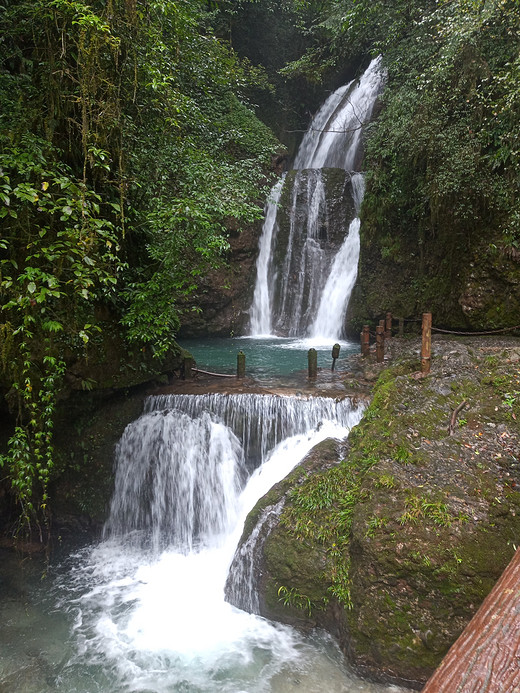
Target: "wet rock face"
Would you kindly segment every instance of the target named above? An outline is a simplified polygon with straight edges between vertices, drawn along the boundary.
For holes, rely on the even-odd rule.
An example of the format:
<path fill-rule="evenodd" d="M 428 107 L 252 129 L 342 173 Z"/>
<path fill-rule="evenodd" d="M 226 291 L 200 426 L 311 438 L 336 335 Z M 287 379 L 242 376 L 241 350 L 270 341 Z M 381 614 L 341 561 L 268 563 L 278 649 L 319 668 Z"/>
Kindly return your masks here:
<path fill-rule="evenodd" d="M 347 312 L 347 329 L 352 336 L 357 335 L 366 320 L 378 320 L 385 310 L 407 318 L 418 318 L 424 310 L 432 311 L 437 324 L 449 329 L 491 330 L 518 325 L 520 308 L 520 267 L 518 254 L 502 246 L 501 231 L 488 228 L 477 229 L 469 247 L 464 234 L 455 234 L 449 225 L 437 234 L 424 235 L 416 228 L 395 228 L 391 234 L 381 235 L 375 215 L 378 203 L 368 193 L 362 210 L 361 243 L 358 278 Z"/>
<path fill-rule="evenodd" d="M 261 221 L 240 230 L 230 230 L 229 239 L 230 249 L 224 266 L 200 279 L 197 293 L 189 301 L 198 308 L 198 312 L 193 312 L 190 307 L 181 318 L 181 329 L 179 335 L 182 339 L 209 335 L 227 337 L 244 333 L 247 328 L 249 320 L 249 309 L 252 302 L 256 272 L 256 259 L 258 252 L 258 242 L 261 231 Z"/>
<path fill-rule="evenodd" d="M 355 666 L 363 673 L 396 679 L 419 688 L 439 663 L 511 559 L 520 529 L 520 345 L 517 340 L 474 339 L 458 341 L 434 338 L 431 376 L 415 378 L 420 366 L 418 341 L 394 339 L 388 350 L 390 365 L 376 366 L 369 361 L 366 372 L 371 378 L 379 368 L 373 399 L 362 423 L 351 432 L 348 451 L 340 463 L 333 446 L 315 449 L 303 464 L 260 501 L 255 513 L 267 503 L 285 502 L 278 522 L 265 540 L 260 568 L 260 609 L 265 616 L 305 627 L 322 626 L 335 635 Z M 254 525 L 254 514 L 248 523 L 246 534 Z"/>
<path fill-rule="evenodd" d="M 497 251 L 491 257 L 489 263 L 471 262 L 465 275 L 465 281 L 458 300 L 465 317 L 471 321 L 479 324 L 496 326 L 501 327 L 508 324 L 515 325 L 519 323 L 520 305 L 520 271 L 519 258 L 514 255 Z M 485 256 L 485 248 L 482 248 L 480 254 Z"/>

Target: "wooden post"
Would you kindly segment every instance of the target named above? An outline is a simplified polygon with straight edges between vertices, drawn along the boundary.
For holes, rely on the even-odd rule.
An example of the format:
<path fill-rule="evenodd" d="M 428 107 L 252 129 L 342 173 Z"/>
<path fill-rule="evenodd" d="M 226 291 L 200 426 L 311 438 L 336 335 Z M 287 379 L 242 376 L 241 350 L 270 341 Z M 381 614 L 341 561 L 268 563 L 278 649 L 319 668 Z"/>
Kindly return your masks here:
<path fill-rule="evenodd" d="M 317 377 L 317 353 L 316 349 L 312 348 L 308 350 L 308 377 L 312 379 Z"/>
<path fill-rule="evenodd" d="M 188 357 L 184 358 L 181 370 L 183 380 L 184 379 L 191 379 L 194 377 L 195 359 Z"/>
<path fill-rule="evenodd" d="M 520 602 L 520 549 L 517 550 L 511 561 L 468 625 L 451 648 L 423 689 L 423 693 L 453 693 L 457 691 L 486 693 L 511 692 L 520 690 L 520 669 L 518 665 L 518 656 L 520 645 L 520 628 L 519 624 Z"/>
<path fill-rule="evenodd" d="M 383 362 L 384 358 L 384 328 L 381 324 L 376 327 L 376 361 L 379 363 Z"/>
<path fill-rule="evenodd" d="M 432 315 L 431 313 L 423 313 L 422 320 L 422 338 L 421 361 L 421 370 L 423 374 L 427 374 L 430 372 L 431 362 L 431 337 Z"/>
<path fill-rule="evenodd" d="M 246 358 L 244 352 L 240 351 L 239 351 L 237 355 L 237 378 L 241 379 L 245 377 L 245 368 Z"/>
<path fill-rule="evenodd" d="M 391 338 L 392 336 L 392 314 L 389 312 L 386 313 L 385 324 L 385 340 Z"/>
<path fill-rule="evenodd" d="M 369 356 L 370 351 L 370 334 L 369 325 L 364 325 L 361 334 L 361 353 L 363 357 Z"/>
<path fill-rule="evenodd" d="M 340 345 L 337 343 L 333 345 L 332 352 L 332 365 L 331 370 L 334 371 L 335 367 L 335 363 L 340 353 Z"/>
<path fill-rule="evenodd" d="M 398 330 L 399 337 L 403 337 L 404 335 L 404 319 L 405 318 L 401 317 L 399 319 L 399 325 Z"/>

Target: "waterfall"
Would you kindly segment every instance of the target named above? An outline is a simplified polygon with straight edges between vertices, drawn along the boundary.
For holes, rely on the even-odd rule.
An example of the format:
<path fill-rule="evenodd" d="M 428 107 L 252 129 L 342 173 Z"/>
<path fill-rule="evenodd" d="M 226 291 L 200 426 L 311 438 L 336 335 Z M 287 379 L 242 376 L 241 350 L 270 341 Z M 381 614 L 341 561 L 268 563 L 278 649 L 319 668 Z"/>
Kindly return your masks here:
<path fill-rule="evenodd" d="M 333 421 L 346 429 L 350 427 L 358 409 L 352 405 L 348 397 L 340 400 L 324 397 L 310 397 L 306 398 L 280 395 L 236 394 L 211 393 L 198 395 L 164 395 L 149 397 L 146 402 L 144 418 L 152 412 L 173 413 L 179 410 L 196 421 L 201 417 L 208 416 L 225 426 L 240 441 L 246 466 L 250 473 L 265 462 L 269 453 L 284 439 L 317 429 L 326 421 Z"/>
<path fill-rule="evenodd" d="M 259 614 L 260 612 L 258 589 L 259 572 L 258 567 L 261 561 L 261 555 L 268 533 L 275 525 L 285 504 L 283 499 L 274 505 L 269 506 L 262 511 L 256 525 L 247 539 L 240 545 L 235 554 L 226 585 L 226 598 L 232 604 L 250 613 Z"/>
<path fill-rule="evenodd" d="M 248 394 L 167 395 L 148 398 L 142 416 L 127 426 L 117 448 L 114 493 L 103 541 L 71 558 L 71 568 L 63 578 L 60 608 L 70 614 L 75 650 L 63 670 L 64 690 L 128 691 L 204 691 L 208 693 L 279 690 L 276 681 L 288 675 L 310 682 L 301 691 L 316 690 L 315 670 L 329 671 L 334 665 L 321 646 L 306 642 L 295 630 L 242 611 L 225 600 L 225 584 L 247 515 L 261 496 L 290 472 L 316 444 L 328 437 L 343 439 L 361 418 L 362 408 L 345 399 Z M 254 579 L 242 600 L 254 600 Z M 272 511 L 263 526 L 274 518 Z M 341 690 L 335 685 L 327 690 Z"/>
<path fill-rule="evenodd" d="M 357 277 L 358 262 L 360 247 L 360 219 L 356 216 L 350 224 L 348 233 L 333 262 L 325 285 L 311 330 L 311 337 L 315 338 L 336 339 L 341 332 L 341 328 L 344 323 L 349 298 Z M 364 177 L 360 174 L 354 174 L 351 179 L 353 196 L 356 212 L 359 213 L 364 191 Z"/>
<path fill-rule="evenodd" d="M 362 156 L 362 139 L 363 127 L 369 122 L 375 101 L 381 90 L 382 78 L 380 67 L 380 58 L 375 58 L 370 64 L 359 80 L 351 82 L 335 91 L 324 103 L 312 121 L 308 130 L 305 134 L 295 159 L 295 168 L 340 168 L 351 171 L 358 170 Z"/>
<path fill-rule="evenodd" d="M 332 93 L 317 113 L 303 139 L 295 159 L 293 170 L 277 183 L 266 208 L 264 225 L 260 241 L 255 290 L 251 308 L 250 332 L 252 336 L 263 336 L 273 333 L 279 336 L 336 339 L 342 336 L 349 298 L 356 280 L 359 254 L 359 222 L 358 215 L 363 193 L 362 175 L 358 173 L 363 155 L 362 137 L 364 125 L 369 121 L 383 82 L 379 59 L 374 59 L 358 81 L 353 81 Z"/>
<path fill-rule="evenodd" d="M 245 474 L 243 450 L 238 440 L 228 427 L 212 419 L 207 412 L 195 419 L 178 409 L 147 412 L 126 429 L 116 449 L 116 479 L 109 519 L 105 528 L 105 536 L 119 536 L 135 534 L 133 539 L 157 551 L 172 543 L 182 552 L 189 553 L 197 544 L 207 546 L 228 532 L 231 521 L 236 520 L 235 505 Z"/>
<path fill-rule="evenodd" d="M 184 553 L 219 544 L 237 523 L 238 500 L 248 476 L 264 464 L 272 450 L 283 440 L 314 431 L 329 430 L 333 436 L 339 430 L 343 436 L 358 418 L 358 411 L 347 398 L 338 401 L 322 397 L 301 398 L 275 395 L 240 394 L 205 394 L 201 395 L 164 395 L 147 398 L 143 415 L 126 428 L 116 450 L 115 488 L 104 537 L 128 537 L 138 546 L 149 547 L 156 552 L 170 546 Z"/>
<path fill-rule="evenodd" d="M 262 235 L 259 244 L 259 253 L 257 261 L 257 279 L 253 301 L 255 307 L 251 315 L 251 332 L 256 335 L 267 335 L 271 333 L 271 300 L 268 289 L 268 278 L 269 274 L 271 245 L 276 223 L 278 205 L 285 176 L 283 176 L 272 189 L 271 194 L 264 211 L 265 215 Z"/>
<path fill-rule="evenodd" d="M 357 277 L 357 268 L 360 246 L 360 238 L 359 234 L 360 224 L 359 218 L 355 218 L 350 225 L 348 234 L 343 244 L 334 259 L 318 308 L 315 319 L 311 328 L 311 337 L 328 339 L 333 340 L 341 335 L 341 328 L 343 324 L 348 302 L 345 297 L 349 297 Z"/>

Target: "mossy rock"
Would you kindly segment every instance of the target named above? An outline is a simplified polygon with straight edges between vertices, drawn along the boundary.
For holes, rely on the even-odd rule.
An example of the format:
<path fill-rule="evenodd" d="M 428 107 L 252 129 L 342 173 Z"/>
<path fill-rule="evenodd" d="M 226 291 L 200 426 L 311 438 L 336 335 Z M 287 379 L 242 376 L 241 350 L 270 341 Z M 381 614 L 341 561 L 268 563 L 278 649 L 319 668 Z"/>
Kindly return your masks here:
<path fill-rule="evenodd" d="M 393 228 L 391 234 L 380 230 L 381 224 L 374 219 L 377 203 L 372 197 L 369 186 L 362 211 L 361 242 L 358 276 L 347 311 L 347 326 L 350 336 L 357 336 L 363 324 L 370 322 L 376 324 L 386 311 L 405 318 L 418 319 L 423 312 L 432 312 L 435 326 L 451 329 L 467 331 L 500 329 L 518 325 L 520 310 L 520 267 L 517 254 L 508 254 L 501 250 L 501 230 L 486 226 L 474 229 L 470 250 L 465 234 L 457 234 L 447 226 L 437 234 L 421 232 L 416 226 Z M 407 323 L 408 328 L 413 329 L 413 323 Z"/>
<path fill-rule="evenodd" d="M 517 341 L 453 340 L 435 338 L 431 374 L 426 378 L 415 378 L 417 342 L 395 340 L 392 350 L 395 365 L 382 371 L 363 421 L 350 433 L 347 454 L 340 463 L 330 464 L 330 449 L 320 465 L 320 450 L 316 448 L 311 469 L 305 471 L 305 463 L 261 501 L 258 507 L 285 499 L 279 522 L 265 539 L 261 602 L 264 615 L 305 628 L 319 625 L 335 635 L 354 666 L 363 674 L 402 682 L 420 688 L 466 625 L 511 559 L 520 529 L 520 467 L 515 456 L 520 443 L 520 370 Z M 465 399 L 467 405 L 449 432 L 455 408 Z"/>

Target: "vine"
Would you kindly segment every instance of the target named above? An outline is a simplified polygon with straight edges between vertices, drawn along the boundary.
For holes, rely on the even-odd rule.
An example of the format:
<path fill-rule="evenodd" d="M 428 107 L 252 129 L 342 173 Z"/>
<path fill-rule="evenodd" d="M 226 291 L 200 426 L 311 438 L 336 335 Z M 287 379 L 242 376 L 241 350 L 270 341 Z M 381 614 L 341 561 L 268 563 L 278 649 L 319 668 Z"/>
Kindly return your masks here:
<path fill-rule="evenodd" d="M 33 523 L 37 526 L 40 540 L 43 540 L 41 522 L 47 524 L 48 484 L 53 464 L 53 435 L 54 419 L 57 397 L 65 369 L 64 361 L 49 355 L 43 357 L 43 370 L 37 378 L 26 341 L 19 345 L 23 360 L 22 371 L 18 380 L 14 382 L 13 387 L 19 399 L 19 414 L 14 433 L 9 440 L 7 453 L 0 456 L 0 467 L 7 467 L 16 500 L 20 507 L 20 514 L 15 534 L 24 529 L 31 535 Z"/>

